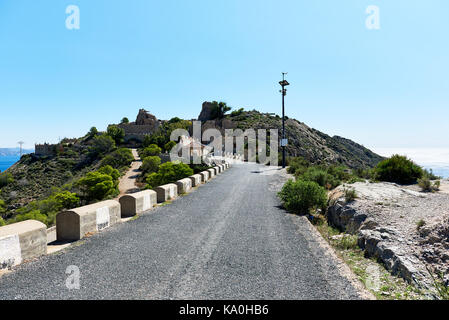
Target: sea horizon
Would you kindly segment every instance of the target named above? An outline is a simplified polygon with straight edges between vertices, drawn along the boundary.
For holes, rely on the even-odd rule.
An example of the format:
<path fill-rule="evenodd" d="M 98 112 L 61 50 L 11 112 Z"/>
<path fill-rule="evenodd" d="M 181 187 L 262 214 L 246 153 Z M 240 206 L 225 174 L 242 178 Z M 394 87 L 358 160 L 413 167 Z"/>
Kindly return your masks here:
<path fill-rule="evenodd" d="M 394 148 L 390 147 L 386 148 L 378 148 L 374 147 L 370 149 L 374 152 L 385 157 L 389 157 L 395 154 L 405 155 L 419 165 L 428 170 L 432 170 L 434 174 L 443 178 L 449 178 L 449 148 Z M 4 172 L 15 163 L 20 160 L 20 156 L 0 156 L 0 172 Z"/>

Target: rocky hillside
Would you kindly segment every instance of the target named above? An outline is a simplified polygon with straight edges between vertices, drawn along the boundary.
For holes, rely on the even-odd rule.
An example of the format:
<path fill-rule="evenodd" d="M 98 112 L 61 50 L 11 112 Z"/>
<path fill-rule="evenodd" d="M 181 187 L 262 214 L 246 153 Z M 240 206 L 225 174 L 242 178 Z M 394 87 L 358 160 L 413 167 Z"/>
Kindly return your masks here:
<path fill-rule="evenodd" d="M 13 214 L 16 209 L 20 208 L 34 200 L 40 200 L 45 198 L 50 195 L 53 191 L 66 185 L 81 177 L 88 172 L 99 168 L 99 160 L 89 156 L 89 148 L 92 144 L 92 140 L 85 137 L 77 139 L 64 139 L 55 150 L 55 154 L 46 156 L 36 156 L 35 153 L 23 155 L 20 160 L 6 171 L 3 175 L 4 177 L 9 176 L 11 181 L 5 185 L 0 185 L 0 199 L 5 201 L 7 206 L 7 212 L 4 218 L 8 218 L 8 216 Z"/>
<path fill-rule="evenodd" d="M 351 168 L 362 168 L 373 167 L 383 158 L 363 146 L 352 141 L 338 136 L 330 136 L 315 129 L 309 127 L 305 124 L 295 119 L 287 118 L 286 123 L 286 133 L 289 143 L 287 150 L 288 155 L 293 156 L 301 156 L 315 163 L 323 162 L 330 163 L 338 163 L 343 164 Z M 203 130 L 211 127 L 215 127 L 221 130 L 238 128 L 243 130 L 251 128 L 256 130 L 259 129 L 278 129 L 280 136 L 282 131 L 282 120 L 279 116 L 275 115 L 261 113 L 255 110 L 249 111 L 239 110 L 231 113 L 218 120 L 210 120 L 214 113 L 210 110 L 214 108 L 212 103 L 205 102 L 198 120 L 203 121 Z"/>

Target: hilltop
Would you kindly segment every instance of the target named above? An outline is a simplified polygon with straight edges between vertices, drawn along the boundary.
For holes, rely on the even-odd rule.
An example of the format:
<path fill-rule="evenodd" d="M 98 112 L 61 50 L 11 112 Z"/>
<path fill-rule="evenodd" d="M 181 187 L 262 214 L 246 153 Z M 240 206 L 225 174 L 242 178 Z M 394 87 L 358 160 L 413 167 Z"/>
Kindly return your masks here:
<path fill-rule="evenodd" d="M 342 164 L 354 169 L 357 168 L 370 168 L 374 166 L 384 158 L 361 145 L 351 140 L 337 136 L 332 137 L 324 133 L 310 127 L 298 120 L 286 117 L 285 125 L 287 138 L 289 143 L 286 149 L 289 156 L 300 156 L 308 160 L 313 163 Z M 209 102 L 204 102 L 200 116 L 197 119 L 203 121 L 203 130 L 211 127 L 215 127 L 224 133 L 224 129 L 278 129 L 280 137 L 282 130 L 282 120 L 281 116 L 266 113 L 262 113 L 256 110 L 247 111 L 240 109 L 227 114 L 220 115 L 214 110 L 217 106 Z"/>

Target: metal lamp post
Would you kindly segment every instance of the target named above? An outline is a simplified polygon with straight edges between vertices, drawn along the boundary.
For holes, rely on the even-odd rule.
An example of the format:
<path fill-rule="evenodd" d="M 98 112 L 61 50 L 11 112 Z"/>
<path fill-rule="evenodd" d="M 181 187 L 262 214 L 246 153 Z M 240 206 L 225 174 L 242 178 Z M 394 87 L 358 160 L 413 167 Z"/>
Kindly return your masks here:
<path fill-rule="evenodd" d="M 284 88 L 289 85 L 289 82 L 285 80 L 285 75 L 288 73 L 282 73 L 283 78 L 284 79 L 278 83 L 282 86 L 281 94 L 282 92 L 282 138 L 281 142 L 283 158 L 282 156 L 282 167 L 285 168 L 286 166 L 286 150 L 285 148 L 287 144 L 287 140 L 285 134 L 285 116 L 284 99 L 285 95 L 286 97 L 287 89 Z"/>

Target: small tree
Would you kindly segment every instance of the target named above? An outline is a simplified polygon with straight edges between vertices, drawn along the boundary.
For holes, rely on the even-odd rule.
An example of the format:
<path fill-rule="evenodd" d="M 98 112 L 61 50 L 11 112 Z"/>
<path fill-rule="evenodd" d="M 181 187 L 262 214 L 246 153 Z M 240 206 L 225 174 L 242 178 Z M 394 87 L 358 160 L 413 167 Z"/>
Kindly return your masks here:
<path fill-rule="evenodd" d="M 116 144 L 120 144 L 122 143 L 125 136 L 125 132 L 124 129 L 117 127 L 119 126 L 113 125 L 109 125 L 107 129 L 107 134 L 114 140 Z"/>
<path fill-rule="evenodd" d="M 141 158 L 143 159 L 150 156 L 155 156 L 159 155 L 162 151 L 162 150 L 159 146 L 155 144 L 151 144 L 151 145 L 142 150 L 140 153 Z"/>
<path fill-rule="evenodd" d="M 9 184 L 14 182 L 14 179 L 12 175 L 8 172 L 3 172 L 5 173 L 0 173 L 0 189 L 8 185 Z"/>
<path fill-rule="evenodd" d="M 131 151 L 127 148 L 120 148 L 105 157 L 101 162 L 102 167 L 103 166 L 109 165 L 112 167 L 116 169 L 127 167 L 134 161 L 134 157 Z"/>
<path fill-rule="evenodd" d="M 80 179 L 77 184 L 83 192 L 85 196 L 88 200 L 102 200 L 117 193 L 118 179 L 120 175 L 118 170 L 114 169 L 110 166 L 105 166 L 94 172 L 90 172 L 86 174 L 86 176 Z"/>
<path fill-rule="evenodd" d="M 129 123 L 129 119 L 126 117 L 125 117 L 121 120 L 121 124 L 128 124 Z"/>
<path fill-rule="evenodd" d="M 161 163 L 161 158 L 157 156 L 149 156 L 144 159 L 142 164 L 141 169 L 144 175 L 150 173 L 157 172 Z"/>
<path fill-rule="evenodd" d="M 96 127 L 91 127 L 90 131 L 88 133 L 88 137 L 91 138 L 92 138 L 98 135 L 98 131 Z"/>
<path fill-rule="evenodd" d="M 80 204 L 80 200 L 76 193 L 72 193 L 68 191 L 62 191 L 64 192 L 56 193 L 49 198 L 53 198 L 56 202 L 58 206 L 58 211 L 62 209 L 71 209 L 76 207 Z"/>
<path fill-rule="evenodd" d="M 94 156 L 102 156 L 112 151 L 116 146 L 114 140 L 108 135 L 100 135 L 102 136 L 98 136 L 94 137 L 92 145 L 89 150 L 90 154 Z"/>
<path fill-rule="evenodd" d="M 214 101 L 212 102 L 211 119 L 220 119 L 224 118 L 225 114 L 232 109 L 231 107 L 227 106 L 228 105 L 224 102 L 220 102 Z"/>
<path fill-rule="evenodd" d="M 174 141 L 170 141 L 164 145 L 164 150 L 168 152 L 170 152 L 175 145 L 176 147 L 177 143 Z"/>

